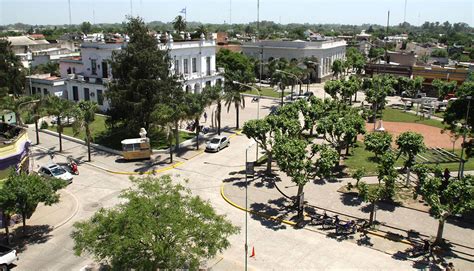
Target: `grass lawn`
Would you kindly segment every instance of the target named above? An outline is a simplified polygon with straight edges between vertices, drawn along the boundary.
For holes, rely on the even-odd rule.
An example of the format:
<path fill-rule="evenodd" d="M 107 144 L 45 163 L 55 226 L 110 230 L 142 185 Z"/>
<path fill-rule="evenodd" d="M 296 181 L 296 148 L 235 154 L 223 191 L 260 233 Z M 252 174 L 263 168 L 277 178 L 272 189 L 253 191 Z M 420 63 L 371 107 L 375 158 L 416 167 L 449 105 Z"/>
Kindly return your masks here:
<path fill-rule="evenodd" d="M 377 168 L 378 164 L 376 163 L 374 153 L 365 150 L 365 143 L 358 141 L 356 147 L 350 150 L 352 155 L 348 156 L 348 158 L 344 160 L 344 164 L 347 168 L 347 173 L 348 171 L 350 175 L 354 171 L 359 168 L 365 168 L 367 176 L 377 175 Z M 459 163 L 443 163 L 438 165 L 443 169 L 448 168 L 451 172 L 458 171 L 459 167 Z M 474 170 L 474 158 L 469 159 L 465 165 L 465 170 Z M 401 157 L 395 164 L 396 167 L 403 167 L 403 160 Z M 461 150 L 455 150 L 455 153 L 459 158 Z"/>
<path fill-rule="evenodd" d="M 128 130 L 124 129 L 118 129 L 108 130 L 105 123 L 107 117 L 99 115 L 96 115 L 95 121 L 92 123 L 91 127 L 93 139 L 93 142 L 117 150 L 121 150 L 121 140 L 128 138 L 135 138 L 139 137 L 138 132 L 134 134 Z M 160 149 L 167 148 L 168 144 L 166 139 L 163 133 L 157 132 L 153 132 L 148 135 L 150 137 L 152 148 L 156 149 Z M 84 140 L 85 134 L 82 130 L 78 135 L 74 135 L 72 127 L 64 127 L 63 134 L 75 137 L 79 139 Z M 193 138 L 196 134 L 179 131 L 180 142 Z M 56 126 L 51 126 L 47 128 L 52 131 L 56 132 Z"/>
<path fill-rule="evenodd" d="M 397 122 L 416 123 L 432 126 L 442 129 L 446 126 L 440 122 L 442 121 L 431 119 L 426 119 L 428 118 L 423 119 L 419 116 L 417 116 L 414 114 L 408 113 L 401 110 L 390 108 L 388 107 L 384 109 L 383 116 L 383 121 L 393 122 Z"/>
<path fill-rule="evenodd" d="M 273 89 L 274 88 L 268 87 L 263 87 L 265 88 L 261 88 L 260 94 L 263 96 L 277 98 L 281 98 L 281 92 L 278 92 Z M 258 95 L 258 92 L 254 89 L 252 89 L 245 92 L 243 93 L 247 94 Z M 289 92 L 284 92 L 284 96 L 285 96 L 291 93 Z"/>

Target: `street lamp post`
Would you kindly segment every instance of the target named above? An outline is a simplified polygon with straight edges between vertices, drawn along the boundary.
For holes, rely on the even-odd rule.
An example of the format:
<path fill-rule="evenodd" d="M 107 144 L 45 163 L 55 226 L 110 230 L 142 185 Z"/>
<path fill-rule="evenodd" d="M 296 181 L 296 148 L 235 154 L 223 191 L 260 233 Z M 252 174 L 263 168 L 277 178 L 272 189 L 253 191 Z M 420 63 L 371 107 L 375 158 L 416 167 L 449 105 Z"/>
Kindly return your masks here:
<path fill-rule="evenodd" d="M 253 180 L 254 170 L 254 163 L 252 162 L 248 162 L 248 150 L 253 146 L 254 142 L 253 142 L 246 148 L 245 157 L 245 167 L 246 165 L 245 174 L 245 270 L 247 270 L 248 245 L 248 216 L 247 212 L 248 206 L 248 179 L 247 179 L 249 175 L 253 177 L 252 178 Z"/>
<path fill-rule="evenodd" d="M 459 169 L 458 174 L 458 178 L 463 178 L 464 168 L 464 166 L 465 162 L 463 157 L 467 131 L 468 127 L 469 114 L 470 110 L 470 105 L 472 98 L 472 96 L 468 96 L 464 97 L 468 100 L 468 105 L 465 119 L 465 123 L 463 131 L 463 142 L 461 148 L 461 155 Z"/>
<path fill-rule="evenodd" d="M 234 84 L 236 84 L 248 87 L 256 90 L 259 96 L 258 100 L 257 101 L 257 120 L 259 120 L 260 104 L 261 94 L 260 89 L 251 85 L 245 84 L 237 81 L 233 81 Z M 257 143 L 256 152 L 256 160 L 258 160 L 258 145 Z"/>
<path fill-rule="evenodd" d="M 275 72 L 280 73 L 286 74 L 291 76 L 296 79 L 296 80 L 300 82 L 300 84 L 303 84 L 303 83 L 299 77 L 292 73 L 285 71 L 277 69 L 276 71 L 275 69 Z M 291 94 L 291 98 L 293 98 L 293 91 Z M 301 85 L 300 86 L 300 91 L 301 89 Z M 282 91 L 283 93 L 283 90 Z"/>

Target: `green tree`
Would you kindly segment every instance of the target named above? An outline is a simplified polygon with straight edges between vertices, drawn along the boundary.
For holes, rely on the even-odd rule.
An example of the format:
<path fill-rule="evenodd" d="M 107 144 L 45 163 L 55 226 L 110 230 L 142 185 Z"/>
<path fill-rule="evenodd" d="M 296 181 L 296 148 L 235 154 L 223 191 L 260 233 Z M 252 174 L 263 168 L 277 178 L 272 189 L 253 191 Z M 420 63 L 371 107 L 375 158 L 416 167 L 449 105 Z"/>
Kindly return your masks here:
<path fill-rule="evenodd" d="M 173 23 L 173 27 L 178 33 L 181 32 L 185 31 L 186 27 L 187 27 L 187 23 L 184 18 L 180 15 L 179 15 L 174 19 Z"/>
<path fill-rule="evenodd" d="M 395 92 L 393 86 L 395 82 L 391 77 L 387 76 L 381 76 L 377 75 L 370 79 L 364 79 L 362 86 L 365 92 L 366 96 L 366 101 L 370 103 L 372 106 L 373 113 L 372 118 L 375 123 L 378 114 L 382 111 L 385 106 L 387 102 L 386 98 L 388 94 Z"/>
<path fill-rule="evenodd" d="M 207 99 L 207 96 L 201 93 L 187 93 L 185 97 L 186 103 L 185 101 L 186 107 L 186 114 L 188 118 L 194 120 L 195 126 L 196 144 L 196 148 L 198 151 L 199 147 L 199 136 L 200 128 L 199 121 L 206 107 L 209 103 Z"/>
<path fill-rule="evenodd" d="M 39 65 L 34 68 L 33 69 L 33 73 L 39 73 L 44 74 L 48 73 L 54 76 L 60 76 L 59 63 L 57 63 L 49 61 L 49 62 L 42 64 Z"/>
<path fill-rule="evenodd" d="M 141 18 L 130 18 L 126 25 L 126 31 L 131 39 L 125 48 L 112 53 L 111 65 L 114 76 L 114 78 L 110 84 L 107 93 L 110 103 L 110 122 L 126 126 L 129 131 L 137 131 L 142 127 L 149 131 L 153 121 L 152 116 L 154 109 L 157 104 L 174 102 L 168 98 L 178 99 L 175 94 L 170 94 L 179 92 L 184 95 L 181 84 L 178 80 L 177 75 L 172 74 L 168 71 L 171 64 L 169 56 L 167 52 L 159 49 L 157 40 L 153 36 L 149 35 L 149 29 Z"/>
<path fill-rule="evenodd" d="M 17 97 L 24 94 L 25 81 L 25 71 L 19 57 L 15 54 L 9 41 L 5 39 L 0 39 L 0 92 L 6 92 L 7 94 L 11 94 Z"/>
<path fill-rule="evenodd" d="M 68 100 L 62 99 L 55 95 L 53 95 L 48 97 L 45 103 L 47 114 L 54 116 L 56 120 L 57 132 L 59 136 L 59 148 L 60 146 L 59 152 L 62 152 L 62 137 L 63 129 L 65 125 L 62 120 L 68 118 L 72 116 L 72 110 L 74 107 L 74 103 Z"/>
<path fill-rule="evenodd" d="M 377 203 L 383 196 L 383 188 L 379 185 L 372 185 L 370 186 L 364 182 L 360 182 L 358 186 L 359 194 L 365 202 L 369 202 L 371 206 L 370 210 L 369 225 L 373 225 L 375 218 Z"/>
<path fill-rule="evenodd" d="M 80 28 L 81 32 L 82 32 L 87 35 L 87 34 L 91 33 L 92 29 L 92 26 L 90 22 L 83 22 L 80 26 Z"/>
<path fill-rule="evenodd" d="M 277 129 L 278 116 L 273 115 L 269 115 L 263 119 L 255 120 L 250 120 L 245 123 L 243 127 L 243 133 L 249 138 L 254 139 L 261 148 L 265 150 L 267 157 L 267 165 L 266 174 L 269 175 L 271 174 L 271 168 L 273 157 L 273 148 L 275 141 L 275 133 Z"/>
<path fill-rule="evenodd" d="M 333 73 L 333 76 L 339 79 L 340 75 L 342 74 L 344 69 L 343 62 L 343 61 L 339 59 L 335 59 L 332 64 L 331 69 Z"/>
<path fill-rule="evenodd" d="M 356 180 L 356 187 L 359 187 L 359 183 L 363 176 L 364 177 L 366 173 L 366 172 L 365 168 L 357 168 L 351 175 L 351 177 Z"/>
<path fill-rule="evenodd" d="M 368 58 L 369 58 L 371 62 L 375 62 L 380 59 L 381 59 L 385 52 L 383 48 L 378 48 L 373 46 L 369 49 Z"/>
<path fill-rule="evenodd" d="M 360 115 L 354 110 L 349 110 L 347 111 L 338 113 L 336 112 L 331 112 L 326 116 L 319 120 L 316 129 L 318 133 L 322 135 L 324 139 L 336 149 L 339 156 L 340 157 L 343 149 L 349 147 L 354 142 L 354 138 L 359 134 L 365 134 L 365 125 L 364 121 Z"/>
<path fill-rule="evenodd" d="M 406 160 L 405 161 L 404 166 L 407 170 L 407 174 L 406 183 L 407 187 L 409 184 L 409 180 L 411 167 L 415 164 L 415 157 L 426 149 L 423 136 L 421 134 L 413 132 L 404 132 L 397 137 L 396 141 L 399 151 L 397 158 L 398 159 L 402 154 L 406 156 Z"/>
<path fill-rule="evenodd" d="M 473 176 L 469 175 L 456 181 L 449 181 L 449 184 L 444 188 L 442 179 L 435 177 L 425 179 L 421 186 L 421 193 L 425 201 L 431 206 L 431 210 L 439 222 L 435 243 L 438 244 L 442 243 L 442 239 L 445 221 L 449 216 L 466 213 L 474 209 L 474 180 Z"/>
<path fill-rule="evenodd" d="M 239 128 L 239 109 L 245 107 L 245 100 L 240 93 L 248 88 L 235 82 L 240 82 L 238 83 L 248 84 L 254 81 L 253 65 L 251 60 L 247 57 L 245 55 L 224 49 L 219 51 L 216 55 L 217 62 L 217 66 L 224 68 L 225 72 L 224 75 L 226 82 L 224 89 L 224 98 L 228 111 L 233 103 L 236 111 L 236 127 Z"/>
<path fill-rule="evenodd" d="M 433 57 L 437 57 L 444 58 L 448 57 L 448 52 L 444 49 L 435 49 L 431 52 L 431 56 Z"/>
<path fill-rule="evenodd" d="M 452 94 L 454 93 L 457 85 L 457 81 L 450 81 L 450 82 L 438 79 L 436 79 L 432 81 L 432 85 L 436 90 L 438 94 L 438 98 L 441 100 L 443 100 L 447 95 L 451 93 Z"/>
<path fill-rule="evenodd" d="M 22 96 L 6 95 L 2 96 L 4 97 L 0 97 L 0 109 L 1 109 L 13 112 L 15 115 L 16 121 L 18 125 L 23 125 L 23 120 L 21 114 L 27 108 L 32 106 L 34 100 L 32 96 Z"/>
<path fill-rule="evenodd" d="M 343 85 L 341 81 L 339 80 L 330 80 L 325 83 L 324 88 L 325 92 L 330 95 L 332 99 L 337 100 L 338 98 L 338 94 L 340 94 L 343 87 Z"/>
<path fill-rule="evenodd" d="M 374 132 L 367 134 L 364 139 L 365 149 L 374 153 L 376 158 L 377 158 L 382 155 L 386 152 L 390 150 L 391 145 L 392 141 L 392 136 L 390 133 L 384 132 Z"/>
<path fill-rule="evenodd" d="M 74 250 L 77 255 L 84 253 L 90 253 L 99 261 L 109 261 L 113 269 L 135 269 L 139 270 L 176 269 L 184 269 L 197 270 L 201 260 L 212 258 L 218 253 L 229 247 L 228 236 L 238 233 L 239 229 L 231 224 L 223 215 L 218 215 L 210 204 L 199 197 L 192 195 L 189 189 L 180 184 L 174 184 L 170 176 L 166 175 L 158 178 L 152 177 L 146 177 L 132 180 L 136 187 L 123 191 L 119 197 L 125 201 L 117 206 L 109 209 L 100 209 L 88 220 L 75 223 L 72 235 L 74 242 Z"/>
<path fill-rule="evenodd" d="M 197 27 L 196 32 L 200 37 L 202 35 L 207 36 L 208 32 L 207 28 L 202 24 L 201 24 Z"/>
<path fill-rule="evenodd" d="M 285 172 L 298 187 L 297 197 L 298 215 L 299 219 L 303 219 L 303 202 L 301 202 L 304 186 L 309 180 L 315 176 L 328 176 L 336 164 L 338 158 L 336 151 L 330 147 L 322 147 L 321 145 L 315 144 L 310 145 L 308 141 L 285 135 L 277 135 L 273 151 L 278 165 L 283 172 Z M 308 152 L 308 147 L 312 150 Z"/>
<path fill-rule="evenodd" d="M 93 139 L 92 136 L 91 125 L 95 119 L 95 114 L 99 109 L 98 105 L 94 102 L 88 101 L 80 101 L 75 108 L 74 112 L 72 113 L 75 118 L 75 122 L 73 124 L 73 130 L 75 135 L 79 134 L 81 131 L 85 131 L 85 140 L 87 145 L 88 153 L 88 161 L 91 162 L 91 151 L 90 144 Z"/>
<path fill-rule="evenodd" d="M 203 91 L 203 95 L 204 95 L 208 98 L 206 98 L 209 102 L 209 104 L 215 103 L 217 106 L 216 110 L 217 134 L 220 135 L 221 133 L 221 121 L 222 103 L 224 99 L 224 95 L 223 88 L 219 85 L 214 85 L 216 86 L 206 87 Z"/>
<path fill-rule="evenodd" d="M 26 228 L 26 219 L 31 217 L 40 202 L 49 205 L 59 202 L 60 195 L 55 193 L 66 185 L 65 181 L 55 178 L 46 180 L 42 177 L 36 174 L 29 175 L 28 173 L 21 171 L 17 173 L 12 169 L 7 179 L 0 188 L 0 206 L 5 213 L 8 214 L 18 213 L 22 215 L 23 231 L 24 232 Z M 6 230 L 8 234 L 8 229 L 6 226 Z"/>

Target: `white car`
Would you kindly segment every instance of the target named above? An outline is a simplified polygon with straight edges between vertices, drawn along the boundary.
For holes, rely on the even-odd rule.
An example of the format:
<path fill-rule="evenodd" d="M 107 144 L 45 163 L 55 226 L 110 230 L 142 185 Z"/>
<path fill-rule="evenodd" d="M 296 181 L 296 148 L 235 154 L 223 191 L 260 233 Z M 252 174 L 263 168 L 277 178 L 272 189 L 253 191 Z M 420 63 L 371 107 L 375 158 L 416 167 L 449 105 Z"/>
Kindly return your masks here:
<path fill-rule="evenodd" d="M 55 164 L 52 163 L 41 167 L 39 171 L 38 172 L 41 176 L 61 179 L 69 183 L 73 183 L 72 182 L 73 177 L 72 174 L 59 165 Z"/>
<path fill-rule="evenodd" d="M 18 260 L 18 255 L 16 251 L 16 250 L 10 248 L 2 245 L 0 245 L 0 270 L 9 270 L 9 266 L 15 261 Z"/>
<path fill-rule="evenodd" d="M 206 147 L 206 151 L 217 152 L 226 147 L 229 146 L 230 142 L 228 138 L 224 136 L 217 136 L 208 141 Z"/>

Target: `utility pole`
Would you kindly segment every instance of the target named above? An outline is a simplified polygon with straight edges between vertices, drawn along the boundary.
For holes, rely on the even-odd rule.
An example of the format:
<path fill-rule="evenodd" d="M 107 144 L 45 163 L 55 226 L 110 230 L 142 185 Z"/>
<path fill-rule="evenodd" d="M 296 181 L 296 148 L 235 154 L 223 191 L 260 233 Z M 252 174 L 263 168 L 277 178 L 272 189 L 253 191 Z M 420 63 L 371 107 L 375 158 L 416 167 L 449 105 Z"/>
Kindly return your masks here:
<path fill-rule="evenodd" d="M 259 10 L 260 6 L 259 4 L 260 0 L 257 0 L 257 40 L 259 40 Z"/>
<path fill-rule="evenodd" d="M 133 16 L 133 5 L 132 0 L 130 0 L 130 16 L 134 17 Z"/>
<path fill-rule="evenodd" d="M 230 0 L 229 13 L 229 24 L 232 25 L 232 0 Z"/>
<path fill-rule="evenodd" d="M 70 0 L 68 0 L 69 14 L 69 26 L 73 25 L 72 24 L 72 20 L 71 17 L 72 19 L 71 14 L 71 5 Z"/>
<path fill-rule="evenodd" d="M 386 64 L 388 64 L 387 61 L 388 59 L 387 54 L 387 44 L 388 38 L 389 32 L 388 34 L 389 24 L 390 14 L 390 10 L 388 10 L 387 23 L 386 30 L 385 45 L 384 43 L 385 51 L 385 58 Z"/>
<path fill-rule="evenodd" d="M 407 4 L 407 0 L 405 0 L 404 13 L 404 19 L 403 23 L 407 22 L 406 21 L 406 14 Z"/>

